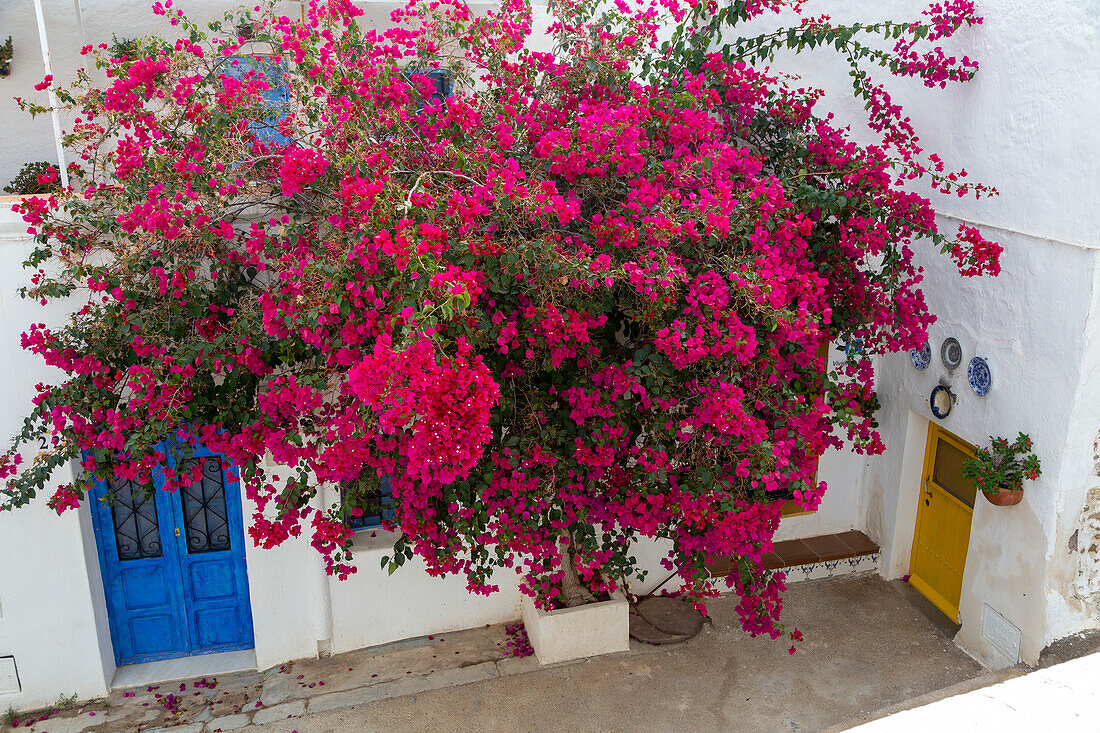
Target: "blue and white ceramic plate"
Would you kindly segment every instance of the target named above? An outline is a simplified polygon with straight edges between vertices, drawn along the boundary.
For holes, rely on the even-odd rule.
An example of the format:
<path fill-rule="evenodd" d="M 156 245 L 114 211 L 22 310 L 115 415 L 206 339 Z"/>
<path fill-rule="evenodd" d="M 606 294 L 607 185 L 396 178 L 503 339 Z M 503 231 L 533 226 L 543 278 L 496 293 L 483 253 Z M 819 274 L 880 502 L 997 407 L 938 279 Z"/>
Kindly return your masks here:
<path fill-rule="evenodd" d="M 945 419 L 951 413 L 955 401 L 955 397 L 952 393 L 949 388 L 943 385 L 938 385 L 931 391 L 929 402 L 931 411 L 934 416 L 939 419 Z"/>
<path fill-rule="evenodd" d="M 968 370 L 968 380 L 972 389 L 977 396 L 985 396 L 990 392 L 992 379 L 990 369 L 986 361 L 981 357 L 973 357 L 969 363 Z"/>
<path fill-rule="evenodd" d="M 957 339 L 951 337 L 946 339 L 941 346 L 941 360 L 943 364 L 947 369 L 952 371 L 959 367 L 963 359 L 963 355 L 961 345 Z"/>
<path fill-rule="evenodd" d="M 927 341 L 921 349 L 911 349 L 909 352 L 913 365 L 918 370 L 923 371 L 930 365 L 932 358 L 932 354 L 930 345 Z"/>

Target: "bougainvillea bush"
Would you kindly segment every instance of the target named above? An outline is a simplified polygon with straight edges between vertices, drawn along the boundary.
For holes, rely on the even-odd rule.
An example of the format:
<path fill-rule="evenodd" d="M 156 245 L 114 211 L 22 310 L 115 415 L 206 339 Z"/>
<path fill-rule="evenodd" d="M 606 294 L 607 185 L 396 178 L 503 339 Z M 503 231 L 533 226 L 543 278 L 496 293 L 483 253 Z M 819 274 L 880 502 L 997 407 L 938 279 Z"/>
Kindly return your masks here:
<path fill-rule="evenodd" d="M 134 53 L 110 59 L 104 47 L 84 49 L 108 80 L 98 87 L 85 75 L 58 94 L 76 117 L 66 143 L 81 154 L 70 191 L 19 206 L 39 242 L 28 298 L 73 298 L 80 308 L 60 329 L 31 325 L 22 344 L 65 372 L 65 382 L 40 388 L 32 413 L 5 463 L 4 510 L 28 503 L 56 469 L 76 458 L 86 472 L 49 499 L 58 512 L 86 500 L 91 476 L 147 477 L 166 458 L 157 445 L 185 458 L 197 441 L 230 457 L 256 506 L 248 533 L 265 548 L 306 532 L 338 576 L 355 571 L 346 519 L 377 504 L 383 476 L 392 477 L 393 526 L 399 533 L 390 569 L 417 555 L 433 574 L 462 574 L 474 593 L 491 593 L 498 568 L 514 568 L 539 603 L 571 605 L 614 588 L 638 570 L 631 548 L 643 537 L 669 541 L 666 566 L 695 600 L 713 594 L 704 564 L 720 556 L 735 558 L 730 576 L 746 631 L 777 635 L 783 575 L 762 568 L 785 498 L 815 509 L 826 487 L 815 477 L 817 457 L 847 440 L 866 452 L 883 450 L 873 422 L 872 356 L 923 344 L 930 323 L 911 246 L 933 247 L 955 258 L 966 275 L 996 272 L 998 247 L 973 230 L 939 233 L 930 201 L 911 186 L 921 180 L 946 193 L 988 195 L 927 153 L 873 72 L 916 76 L 932 87 L 971 78 L 977 66 L 931 45 L 979 21 L 968 1 L 933 5 L 918 22 L 846 26 L 818 16 L 777 32 L 741 39 L 735 26 L 785 4 L 743 0 L 728 4 L 551 2 L 548 34 L 531 34 L 531 5 L 515 0 L 478 19 L 458 0 L 413 1 L 387 29 L 360 28 L 350 1 L 311 2 L 304 23 L 263 8 L 201 29 L 165 0 L 154 5 L 182 40 L 143 39 Z M 821 92 L 778 79 L 765 65 L 778 51 L 831 46 L 848 58 L 876 145 L 861 145 L 816 107 Z M 824 346 L 859 339 L 864 347 L 837 370 L 827 367 Z M 50 447 L 22 466 L 19 450 L 42 436 Z M 345 502 L 332 507 L 314 497 L 336 484 L 345 487 Z M 168 470 L 167 491 L 194 479 Z M 252 38 L 235 37 L 237 23 L 246 23 Z"/>

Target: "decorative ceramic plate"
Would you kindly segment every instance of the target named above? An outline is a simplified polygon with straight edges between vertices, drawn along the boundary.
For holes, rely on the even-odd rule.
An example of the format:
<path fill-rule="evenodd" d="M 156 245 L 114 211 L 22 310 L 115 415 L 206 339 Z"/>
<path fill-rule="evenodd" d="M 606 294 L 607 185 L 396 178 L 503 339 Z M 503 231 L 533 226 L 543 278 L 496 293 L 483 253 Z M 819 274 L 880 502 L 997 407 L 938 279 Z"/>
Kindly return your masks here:
<path fill-rule="evenodd" d="M 909 352 L 913 365 L 918 370 L 923 371 L 930 365 L 932 357 L 930 344 L 926 342 L 921 349 L 911 349 Z"/>
<path fill-rule="evenodd" d="M 986 361 L 981 357 L 973 357 L 969 363 L 968 370 L 968 380 L 972 389 L 977 396 L 986 396 L 991 389 L 991 371 Z"/>
<path fill-rule="evenodd" d="M 949 388 L 942 385 L 937 385 L 932 391 L 930 396 L 929 403 L 932 414 L 937 418 L 942 420 L 948 416 L 952 410 L 955 399 Z"/>
<path fill-rule="evenodd" d="M 962 349 L 960 344 L 956 338 L 948 338 L 941 344 L 941 359 L 944 366 L 949 370 L 954 370 L 961 365 L 963 357 Z"/>

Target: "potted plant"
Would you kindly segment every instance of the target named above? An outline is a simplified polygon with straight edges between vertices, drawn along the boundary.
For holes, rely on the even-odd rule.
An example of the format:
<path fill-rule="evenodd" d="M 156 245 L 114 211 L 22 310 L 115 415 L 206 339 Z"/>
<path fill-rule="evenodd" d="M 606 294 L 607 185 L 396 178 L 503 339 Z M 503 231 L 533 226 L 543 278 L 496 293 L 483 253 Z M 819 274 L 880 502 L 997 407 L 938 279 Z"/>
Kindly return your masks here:
<path fill-rule="evenodd" d="M 0 44 L 0 77 L 6 77 L 10 75 L 11 71 L 11 62 L 13 55 L 13 43 L 12 38 L 10 35 L 3 44 Z"/>
<path fill-rule="evenodd" d="M 140 43 L 138 39 L 134 38 L 124 37 L 120 38 L 116 35 L 112 33 L 112 42 L 108 49 L 108 53 L 111 58 L 118 59 L 128 59 L 135 58 L 139 52 L 140 48 Z"/>
<path fill-rule="evenodd" d="M 60 190 L 60 180 L 57 174 L 57 167 L 46 161 L 34 161 L 24 164 L 14 179 L 2 189 L 5 193 L 17 195 L 37 195 L 53 193 Z"/>
<path fill-rule="evenodd" d="M 1041 473 L 1039 458 L 1032 452 L 1032 442 L 1029 436 L 1021 432 L 1013 443 L 1003 437 L 990 437 L 991 448 L 977 448 L 974 457 L 963 464 L 962 475 L 972 481 L 990 503 L 999 506 L 1011 506 L 1021 502 L 1023 494 L 1022 483 L 1024 479 L 1036 480 Z"/>
<path fill-rule="evenodd" d="M 629 650 L 629 606 L 621 588 L 598 596 L 588 592 L 574 576 L 571 582 L 563 582 L 562 586 L 579 590 L 583 597 L 582 602 L 573 606 L 566 599 L 554 604 L 552 608 L 541 608 L 533 597 L 523 595 L 521 601 L 522 619 L 533 651 L 541 664 L 550 664 L 584 657 Z M 576 570 L 565 564 L 564 573 L 576 576 Z"/>

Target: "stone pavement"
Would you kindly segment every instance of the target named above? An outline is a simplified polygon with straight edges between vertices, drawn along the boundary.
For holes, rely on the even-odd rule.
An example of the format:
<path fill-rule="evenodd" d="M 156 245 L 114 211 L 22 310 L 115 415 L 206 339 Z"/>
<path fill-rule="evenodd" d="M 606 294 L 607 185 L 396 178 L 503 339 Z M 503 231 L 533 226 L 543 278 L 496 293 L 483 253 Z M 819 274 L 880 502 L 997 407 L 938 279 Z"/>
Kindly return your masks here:
<path fill-rule="evenodd" d="M 118 731 L 171 731 L 175 733 L 223 732 L 305 713 L 307 705 L 315 712 L 444 687 L 467 684 L 487 678 L 528 672 L 539 667 L 534 657 L 517 658 L 506 656 L 509 638 L 502 624 L 404 641 L 324 658 L 292 662 L 261 672 L 244 672 L 115 690 L 105 699 L 16 717 L 19 733 L 102 733 Z"/>
<path fill-rule="evenodd" d="M 995 683 L 1021 672 L 986 673 L 904 598 L 894 585 L 870 574 L 796 583 L 787 590 L 784 621 L 806 636 L 793 656 L 784 642 L 747 636 L 738 628 L 733 597 L 712 600 L 709 607 L 712 620 L 694 640 L 658 648 L 633 642 L 628 652 L 541 668 L 533 657 L 506 658 L 508 636 L 501 625 L 407 641 L 322 659 L 296 662 L 269 670 L 116 691 L 106 700 L 64 710 L 19 732 L 68 733 L 151 730 L 169 726 L 176 733 L 209 733 L 239 729 L 244 733 L 322 733 L 342 731 L 672 731 L 816 731 L 868 721 L 906 705 Z"/>

